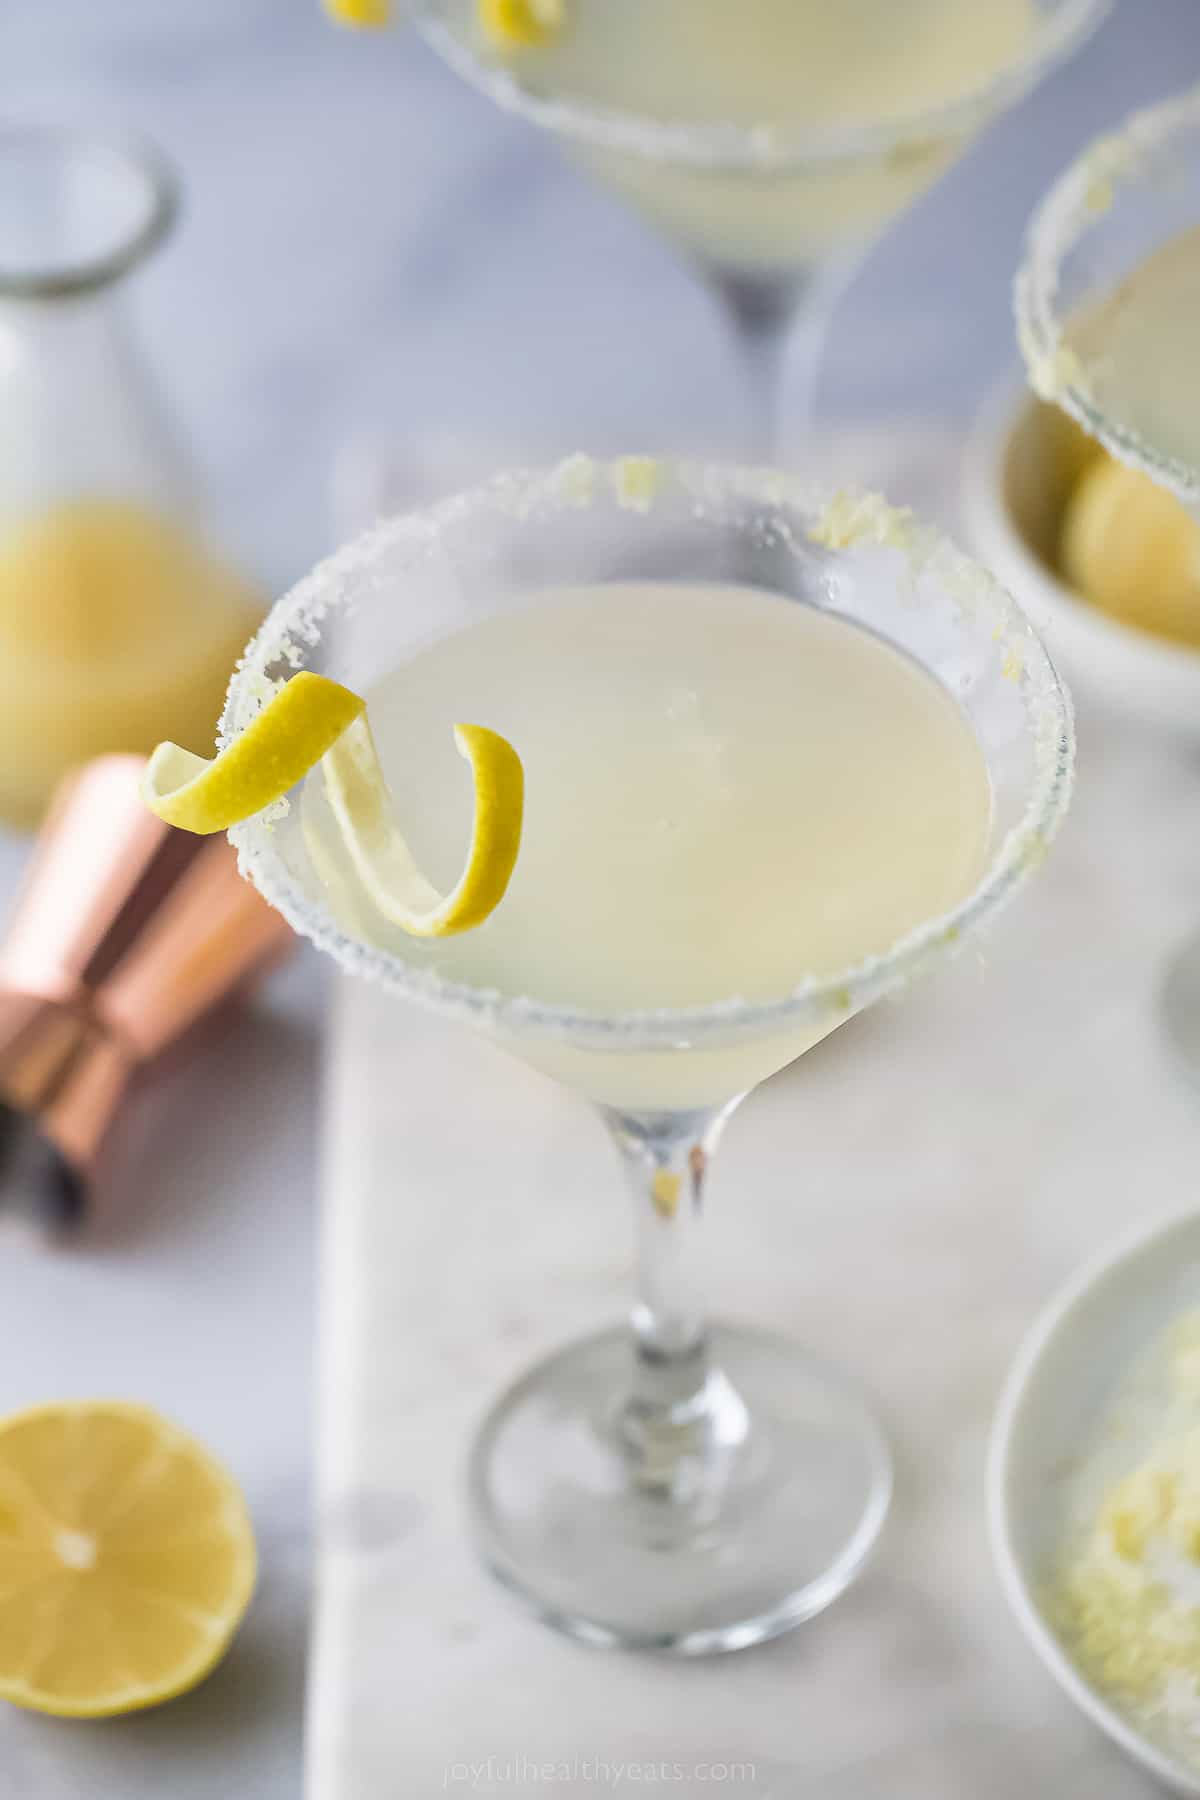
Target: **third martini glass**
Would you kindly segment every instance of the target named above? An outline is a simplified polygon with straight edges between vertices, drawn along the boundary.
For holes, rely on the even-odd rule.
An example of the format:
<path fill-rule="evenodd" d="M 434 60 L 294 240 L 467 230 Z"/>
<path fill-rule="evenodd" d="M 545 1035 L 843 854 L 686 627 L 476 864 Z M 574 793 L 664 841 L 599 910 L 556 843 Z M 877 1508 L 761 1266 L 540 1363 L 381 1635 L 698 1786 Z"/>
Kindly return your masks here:
<path fill-rule="evenodd" d="M 701 1652 L 735 1648 L 783 1631 L 827 1604 L 860 1568 L 887 1511 L 891 1466 L 881 1433 L 851 1382 L 799 1346 L 762 1328 L 708 1323 L 700 1230 L 721 1128 L 745 1093 L 869 1003 L 947 954 L 1037 867 L 1067 803 L 1072 747 L 1069 705 L 1039 641 L 1006 594 L 940 538 L 878 502 L 826 497 L 775 473 L 629 460 L 608 466 L 577 458 L 546 473 L 509 475 L 425 513 L 385 523 L 318 569 L 274 609 L 233 681 L 222 732 L 230 742 L 296 668 L 318 667 L 365 694 L 396 807 L 418 858 L 436 881 L 452 870 L 470 833 L 470 794 L 450 733 L 455 718 L 484 720 L 518 746 L 526 771 L 525 830 L 510 890 L 486 923 L 458 938 L 419 941 L 384 923 L 350 869 L 317 769 L 282 814 L 250 820 L 233 832 L 249 876 L 294 925 L 355 974 L 458 1019 L 596 1103 L 623 1163 L 636 1218 L 638 1279 L 631 1326 L 572 1343 L 532 1370 L 491 1409 L 473 1449 L 470 1481 L 475 1534 L 488 1565 L 545 1618 L 590 1642 Z M 769 546 L 777 592 L 735 585 L 749 546 Z"/>
<path fill-rule="evenodd" d="M 1131 117 L 1117 130 L 1091 144 L 1058 180 L 1032 219 L 1016 295 L 1019 333 L 1031 379 L 1041 396 L 1059 404 L 1112 454 L 1174 494 L 1200 522 L 1200 87 Z M 1164 984 L 1167 1026 L 1186 1065 L 1200 1080 L 1200 935 L 1173 958 Z"/>
<path fill-rule="evenodd" d="M 468 0 L 423 0 L 415 9 L 432 41 L 452 64 L 499 102 L 552 131 L 582 163 L 624 196 L 684 252 L 724 302 L 746 362 L 753 408 L 752 455 L 769 456 L 775 448 L 779 366 L 790 328 L 802 314 L 807 321 L 807 404 L 811 403 L 823 294 L 889 221 L 941 173 L 990 119 L 1017 100 L 1081 42 L 1108 9 L 1103 0 L 771 0 L 560 0 L 558 25 L 533 46 L 501 42 L 485 21 L 499 9 Z"/>

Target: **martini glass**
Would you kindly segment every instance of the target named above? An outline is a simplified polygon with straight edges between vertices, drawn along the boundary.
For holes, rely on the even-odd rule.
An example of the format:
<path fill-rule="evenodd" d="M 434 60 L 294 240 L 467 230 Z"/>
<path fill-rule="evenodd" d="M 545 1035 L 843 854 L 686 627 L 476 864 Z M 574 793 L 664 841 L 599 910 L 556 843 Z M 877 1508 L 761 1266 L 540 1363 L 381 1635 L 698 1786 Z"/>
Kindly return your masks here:
<path fill-rule="evenodd" d="M 809 1351 L 756 1325 L 710 1324 L 703 1294 L 702 1221 L 721 1130 L 744 1094 L 861 1009 L 940 960 L 1006 901 L 1039 863 L 1068 803 L 1073 747 L 1070 704 L 1034 631 L 999 585 L 935 534 L 877 502 L 834 501 L 778 473 L 682 464 L 597 464 L 577 457 L 549 472 L 509 475 L 428 511 L 384 523 L 321 566 L 275 606 L 232 681 L 221 741 L 232 742 L 295 669 L 315 666 L 363 691 L 414 661 L 411 705 L 427 703 L 429 659 L 484 631 L 484 672 L 511 696 L 520 677 L 531 736 L 544 710 L 549 756 L 524 745 L 530 809 L 515 881 L 553 880 L 557 847 L 535 842 L 534 813 L 554 781 L 553 751 L 586 705 L 610 706 L 613 734 L 641 728 L 585 652 L 570 681 L 539 686 L 530 594 L 553 636 L 557 609 L 588 583 L 591 628 L 631 581 L 646 582 L 637 623 L 619 613 L 618 646 L 657 640 L 664 688 L 707 640 L 687 641 L 688 609 L 707 621 L 725 593 L 733 642 L 756 606 L 784 629 L 824 630 L 899 669 L 960 731 L 984 779 L 980 855 L 951 908 L 826 974 L 807 976 L 799 927 L 791 982 L 757 999 L 722 990 L 720 968 L 732 945 L 713 932 L 711 1004 L 603 1009 L 560 1003 L 493 969 L 485 981 L 447 971 L 440 948 L 376 931 L 321 830 L 318 775 L 286 806 L 234 829 L 244 871 L 291 923 L 354 975 L 457 1019 L 595 1102 L 613 1139 L 633 1203 L 638 1268 L 631 1325 L 572 1343 L 534 1368 L 492 1407 L 472 1447 L 469 1494 L 475 1535 L 487 1565 L 545 1619 L 588 1642 L 699 1653 L 737 1648 L 780 1633 L 829 1604 L 861 1568 L 887 1513 L 892 1471 L 884 1438 L 854 1384 Z M 586 963 L 603 993 L 629 990 L 633 957 L 614 930 L 567 932 L 568 965 Z M 714 588 L 763 542 L 788 581 L 771 597 Z M 889 883 L 888 860 L 854 814 L 844 820 L 864 891 Z M 722 861 L 757 877 L 749 820 L 744 841 L 719 845 Z M 764 836 L 786 836 L 793 767 L 780 776 L 781 809 Z M 921 835 L 930 800 L 921 792 L 897 842 Z M 616 825 L 602 852 L 616 886 L 624 852 Z M 847 765 L 861 753 L 860 725 L 840 738 Z M 656 639 L 650 606 L 668 608 L 672 627 Z M 370 703 L 386 759 L 389 720 Z M 821 764 L 820 778 L 835 792 L 844 771 Z M 691 743 L 695 718 L 685 705 L 678 730 Z M 628 895 L 592 896 L 619 913 Z M 695 754 L 721 753 L 701 735 Z M 847 699 L 834 690 L 833 724 Z"/>
<path fill-rule="evenodd" d="M 425 0 L 415 9 L 429 39 L 452 66 L 504 107 L 551 131 L 581 164 L 622 195 L 678 247 L 724 304 L 744 364 L 750 404 L 750 455 L 767 459 L 775 452 L 781 363 L 793 326 L 802 325 L 801 413 L 811 410 L 823 321 L 845 276 L 888 222 L 940 175 L 994 116 L 1020 99 L 1083 41 L 1107 11 L 1108 0 L 989 0 L 985 8 L 956 0 L 722 0 L 568 0 L 563 31 L 547 46 L 500 54 L 478 24 L 474 0 Z"/>
<path fill-rule="evenodd" d="M 1133 115 L 1119 129 L 1092 143 L 1060 177 L 1038 208 L 1029 226 L 1025 260 L 1015 284 L 1018 331 L 1031 382 L 1043 397 L 1061 406 L 1113 455 L 1173 493 L 1200 522 L 1200 87 Z M 1161 989 L 1168 1033 L 1189 1072 L 1200 1081 L 1200 932 L 1169 961 Z"/>

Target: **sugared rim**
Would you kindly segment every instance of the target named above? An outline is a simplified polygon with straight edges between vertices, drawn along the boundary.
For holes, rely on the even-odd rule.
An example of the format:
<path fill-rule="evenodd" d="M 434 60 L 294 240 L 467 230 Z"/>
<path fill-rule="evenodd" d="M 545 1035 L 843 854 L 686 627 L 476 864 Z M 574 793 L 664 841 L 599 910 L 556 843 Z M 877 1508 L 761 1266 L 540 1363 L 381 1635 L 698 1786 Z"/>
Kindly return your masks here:
<path fill-rule="evenodd" d="M 1014 302 L 1019 343 L 1033 387 L 1040 396 L 1064 409 L 1117 459 L 1144 472 L 1190 507 L 1200 503 L 1200 469 L 1147 443 L 1132 426 L 1105 413 L 1090 392 L 1084 371 L 1075 367 L 1065 339 L 1066 321 L 1056 311 L 1063 261 L 1097 223 L 1096 184 L 1118 187 L 1139 174 L 1179 129 L 1200 129 L 1200 86 L 1196 87 L 1153 106 L 1131 114 L 1117 130 L 1093 140 L 1059 177 L 1037 207 L 1027 228 L 1024 259 L 1014 284 Z"/>
<path fill-rule="evenodd" d="M 421 30 L 452 68 L 506 110 L 518 113 L 544 128 L 607 149 L 663 161 L 725 169 L 771 168 L 851 162 L 891 155 L 911 144 L 961 136 L 1022 97 L 1087 39 L 1111 9 L 1112 0 L 1064 0 L 1050 19 L 1039 21 L 1030 53 L 1011 62 L 984 83 L 944 104 L 877 124 L 838 125 L 815 130 L 762 123 L 664 121 L 645 114 L 598 106 L 572 98 L 540 95 L 525 87 L 510 68 L 480 60 L 445 23 L 435 0 L 424 0 L 417 10 Z"/>
<path fill-rule="evenodd" d="M 243 872 L 293 927 L 348 970 L 416 1001 L 487 1026 L 607 1049 L 665 1048 L 767 1033 L 807 1020 L 843 1017 L 920 971 L 1008 899 L 1040 862 L 1066 811 L 1073 777 L 1074 739 L 1071 703 L 1046 650 L 1017 604 L 998 582 L 938 533 L 870 496 L 848 496 L 772 470 L 665 460 L 657 463 L 656 498 L 675 490 L 699 510 L 735 500 L 797 513 L 814 522 L 830 515 L 862 521 L 853 547 L 889 542 L 884 528 L 899 520 L 912 569 L 939 581 L 992 644 L 1019 690 L 1034 751 L 1034 774 L 1022 817 L 1005 834 L 975 890 L 951 910 L 926 922 L 885 951 L 827 977 L 809 977 L 777 999 L 751 1002 L 735 997 L 703 1007 L 630 1010 L 607 1014 L 546 1003 L 444 978 L 350 935 L 296 883 L 278 850 L 270 812 L 244 822 L 230 832 Z M 510 472 L 424 511 L 382 522 L 325 561 L 275 604 L 241 661 L 230 686 L 218 736 L 222 748 L 239 735 L 279 685 L 271 669 L 299 665 L 318 642 L 327 616 L 347 602 L 347 584 L 383 557 L 425 557 L 444 532 L 477 512 L 505 511 L 518 519 L 580 507 L 597 495 L 625 495 L 630 459 L 601 462 L 576 456 L 550 469 Z"/>
<path fill-rule="evenodd" d="M 131 269 L 162 241 L 179 214 L 179 188 L 175 175 L 159 151 L 140 139 L 100 135 L 49 125 L 0 125 L 0 163 L 7 156 L 39 151 L 49 156 L 86 158 L 105 163 L 131 177 L 140 190 L 137 218 L 106 247 L 81 257 L 64 256 L 39 267 L 5 266 L 0 244 L 0 298 L 24 300 L 57 299 L 88 293 L 108 285 Z"/>

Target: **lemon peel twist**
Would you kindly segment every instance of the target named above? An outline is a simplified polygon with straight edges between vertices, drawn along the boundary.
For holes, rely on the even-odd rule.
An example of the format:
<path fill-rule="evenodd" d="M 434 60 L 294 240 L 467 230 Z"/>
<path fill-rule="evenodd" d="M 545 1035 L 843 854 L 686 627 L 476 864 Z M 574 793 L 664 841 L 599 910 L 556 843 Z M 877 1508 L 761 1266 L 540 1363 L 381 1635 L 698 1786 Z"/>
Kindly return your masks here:
<path fill-rule="evenodd" d="M 484 725 L 456 724 L 456 744 L 471 768 L 475 797 L 472 837 L 462 874 L 450 892 L 441 894 L 421 871 L 398 826 L 361 696 L 325 677 L 304 670 L 286 682 L 240 735 L 209 761 L 171 743 L 160 744 L 150 759 L 143 780 L 143 799 L 152 812 L 169 824 L 199 834 L 214 834 L 257 814 L 281 798 L 318 763 L 346 854 L 373 905 L 386 918 L 413 936 L 445 936 L 473 929 L 485 920 L 504 897 L 519 853 L 524 809 L 524 771 L 519 756 L 507 740 Z"/>

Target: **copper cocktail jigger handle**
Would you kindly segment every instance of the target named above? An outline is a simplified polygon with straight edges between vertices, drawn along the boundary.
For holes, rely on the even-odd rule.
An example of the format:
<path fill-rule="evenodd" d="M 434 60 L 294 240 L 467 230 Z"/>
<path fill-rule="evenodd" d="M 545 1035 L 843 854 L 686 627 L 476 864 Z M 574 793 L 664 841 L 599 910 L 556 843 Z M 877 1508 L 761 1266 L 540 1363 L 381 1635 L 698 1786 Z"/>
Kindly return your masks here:
<path fill-rule="evenodd" d="M 135 1069 L 162 1052 L 223 999 L 272 967 L 294 942 L 288 926 L 238 874 L 234 852 L 223 838 L 200 839 L 167 827 L 146 810 L 139 793 L 143 758 L 106 755 L 66 778 L 54 800 L 0 948 L 0 1208 L 13 1182 L 24 1185 L 24 1211 L 38 1211 L 38 1187 L 46 1188 L 45 1214 L 61 1222 L 82 1212 L 99 1151 Z"/>
<path fill-rule="evenodd" d="M 96 1011 L 104 1026 L 128 1044 L 140 1061 L 159 1054 L 224 997 L 276 963 L 296 941 L 286 923 L 237 872 L 235 855 L 224 839 L 207 839 L 96 995 Z"/>
<path fill-rule="evenodd" d="M 142 804 L 138 788 L 145 759 L 131 755 L 106 755 L 65 776 L 55 794 L 0 945 L 0 987 L 67 1001 L 115 961 L 137 932 L 139 916 L 154 907 L 155 891 L 168 887 L 179 869 L 197 852 L 200 842 L 163 824 Z"/>

